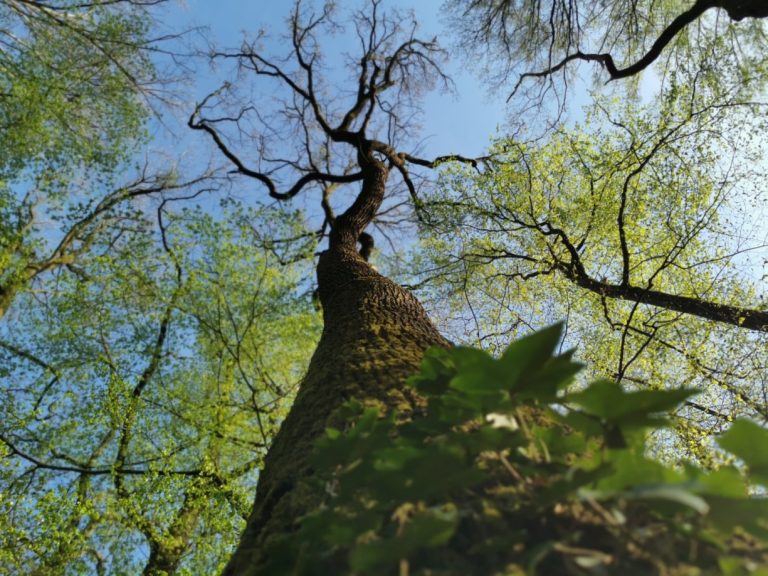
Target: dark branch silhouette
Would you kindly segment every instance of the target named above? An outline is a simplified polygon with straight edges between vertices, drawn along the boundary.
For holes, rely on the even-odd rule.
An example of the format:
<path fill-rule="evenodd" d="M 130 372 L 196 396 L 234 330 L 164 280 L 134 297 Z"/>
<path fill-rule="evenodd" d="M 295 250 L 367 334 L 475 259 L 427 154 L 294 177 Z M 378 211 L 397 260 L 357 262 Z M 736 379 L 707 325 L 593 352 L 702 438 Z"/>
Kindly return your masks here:
<path fill-rule="evenodd" d="M 608 73 L 611 80 L 623 79 L 637 74 L 657 60 L 669 43 L 683 30 L 706 12 L 712 8 L 719 8 L 725 10 L 730 18 L 735 21 L 740 21 L 746 18 L 768 18 L 768 4 L 763 0 L 697 0 L 689 9 L 679 14 L 660 34 L 647 52 L 639 59 L 633 63 L 623 68 L 617 67 L 613 57 L 610 53 L 588 53 L 578 50 L 568 55 L 557 63 L 543 70 L 534 72 L 526 72 L 521 74 L 510 95 L 508 101 L 515 95 L 523 82 L 528 78 L 543 78 L 548 77 L 564 68 L 567 64 L 573 61 L 598 62 Z"/>
<path fill-rule="evenodd" d="M 411 197 L 418 214 L 418 193 L 408 166 L 435 168 L 446 162 L 462 162 L 476 167 L 485 160 L 449 154 L 429 160 L 398 149 L 397 141 L 406 135 L 395 111 L 411 106 L 411 101 L 422 86 L 438 81 L 447 86 L 450 81 L 439 69 L 443 51 L 435 41 L 424 41 L 414 37 L 415 25 L 404 33 L 396 19 L 379 14 L 379 1 L 373 1 L 370 12 L 357 14 L 355 30 L 363 51 L 353 76 L 356 85 L 353 98 L 339 111 L 331 110 L 319 96 L 323 81 L 316 54 L 314 33 L 332 17 L 327 6 L 318 14 L 305 14 L 298 3 L 291 16 L 291 56 L 295 69 L 261 55 L 254 44 L 244 44 L 240 51 L 214 53 L 214 59 L 235 60 L 241 69 L 278 84 L 287 94 L 276 114 L 284 122 L 296 128 L 297 147 L 306 153 L 301 159 L 277 160 L 266 151 L 277 146 L 270 135 L 278 133 L 264 113 L 252 106 L 243 106 L 236 114 L 208 116 L 216 107 L 220 95 L 230 89 L 229 83 L 211 93 L 197 105 L 187 123 L 191 128 L 208 134 L 218 149 L 235 167 L 234 172 L 253 178 L 265 186 L 270 197 L 282 201 L 289 200 L 313 186 L 322 189 L 321 207 L 326 216 L 323 229 L 330 228 L 331 243 L 339 241 L 352 247 L 375 216 L 383 199 L 370 195 L 375 186 L 369 185 L 380 167 L 395 168 Z M 265 135 L 259 153 L 260 168 L 249 168 L 230 142 L 227 127 L 238 130 L 248 116 L 255 117 Z M 336 216 L 331 208 L 330 197 L 336 185 L 362 182 L 362 190 L 344 213 Z M 279 173 L 290 173 L 290 183 L 284 187 L 280 185 Z M 375 136 L 387 126 L 387 140 Z M 407 38 L 396 44 L 397 36 Z"/>

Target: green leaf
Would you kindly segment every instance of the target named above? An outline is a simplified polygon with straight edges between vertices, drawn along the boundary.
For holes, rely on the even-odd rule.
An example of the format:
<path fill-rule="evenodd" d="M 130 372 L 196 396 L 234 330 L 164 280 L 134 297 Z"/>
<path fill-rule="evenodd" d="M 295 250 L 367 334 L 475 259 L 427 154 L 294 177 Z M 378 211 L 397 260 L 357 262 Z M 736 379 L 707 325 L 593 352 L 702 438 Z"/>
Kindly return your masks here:
<path fill-rule="evenodd" d="M 604 464 L 590 470 L 586 470 L 578 467 L 572 467 L 564 474 L 563 478 L 554 482 L 549 486 L 537 495 L 537 504 L 544 505 L 570 499 L 575 496 L 594 495 L 593 491 L 582 491 L 581 489 L 588 484 L 592 484 L 611 473 L 611 466 Z"/>
<path fill-rule="evenodd" d="M 498 361 L 481 350 L 458 347 L 450 351 L 450 356 L 456 367 L 457 373 L 450 383 L 451 389 L 462 392 L 464 401 L 486 413 L 504 408 L 509 397 L 515 405 L 530 399 L 540 402 L 554 401 L 559 390 L 563 389 L 583 365 L 571 361 L 572 351 L 553 358 L 552 354 L 560 340 L 562 325 L 557 324 L 528 336 L 511 344 Z"/>
<path fill-rule="evenodd" d="M 718 438 L 718 444 L 723 448 L 743 460 L 749 469 L 750 479 L 761 484 L 768 485 L 768 430 L 749 420 L 741 419 L 735 422 L 727 432 Z"/>
<path fill-rule="evenodd" d="M 654 485 L 644 485 L 636 486 L 621 493 L 619 497 L 630 499 L 655 500 L 664 500 L 677 503 L 692 509 L 701 515 L 708 514 L 710 507 L 705 499 L 691 492 L 691 485 L 687 484 L 656 484 Z"/>
<path fill-rule="evenodd" d="M 503 354 L 501 360 L 508 367 L 517 369 L 521 371 L 526 367 L 543 363 L 550 358 L 561 338 L 564 323 L 559 322 L 513 342 Z"/>
<path fill-rule="evenodd" d="M 415 552 L 424 548 L 432 548 L 447 543 L 453 535 L 458 524 L 458 515 L 454 506 L 447 506 L 442 508 L 434 508 L 418 511 L 404 523 L 401 533 L 392 538 L 360 544 L 353 548 L 350 554 L 350 566 L 355 572 L 366 573 L 376 568 L 388 566 L 395 566 L 403 559 L 407 559 Z"/>
<path fill-rule="evenodd" d="M 504 370 L 507 385 L 515 387 L 521 375 L 529 371 L 542 367 L 551 357 L 561 339 L 563 324 L 557 323 L 527 336 L 512 343 L 502 355 L 500 362 Z"/>
<path fill-rule="evenodd" d="M 747 487 L 742 476 L 737 469 L 730 467 L 723 467 L 717 470 L 705 473 L 700 469 L 693 466 L 686 467 L 686 474 L 695 485 L 697 494 L 720 496 L 735 498 L 745 498 L 748 496 Z"/>
<path fill-rule="evenodd" d="M 373 466 L 375 470 L 385 471 L 401 470 L 409 462 L 422 456 L 422 452 L 418 448 L 408 445 L 403 445 L 379 450 L 371 455 L 374 459 Z"/>
<path fill-rule="evenodd" d="M 564 456 L 570 454 L 575 454 L 583 452 L 586 448 L 586 444 L 587 440 L 585 435 L 574 433 L 567 433 L 560 427 L 540 427 L 536 426 L 531 428 L 534 436 L 546 445 L 550 454 L 554 456 Z"/>
<path fill-rule="evenodd" d="M 302 540 L 323 541 L 330 546 L 351 546 L 361 534 L 378 529 L 382 523 L 384 518 L 378 509 L 366 509 L 361 507 L 354 509 L 337 507 L 324 509 L 309 515 L 302 519 Z"/>
<path fill-rule="evenodd" d="M 755 567 L 754 562 L 752 560 L 734 556 L 724 556 L 718 559 L 718 563 L 723 575 L 724 576 L 768 576 L 768 567 Z"/>
<path fill-rule="evenodd" d="M 438 395 L 444 392 L 448 387 L 450 380 L 455 374 L 455 369 L 450 355 L 450 351 L 440 347 L 433 347 L 426 351 L 420 367 L 420 372 L 408 378 L 408 384 L 415 387 L 421 393 L 427 395 Z"/>
<path fill-rule="evenodd" d="M 607 450 L 603 461 L 612 467 L 613 473 L 602 478 L 597 484 L 597 489 L 605 491 L 606 495 L 621 493 L 638 486 L 678 483 L 687 481 L 685 477 L 673 469 L 665 466 L 657 461 L 646 458 L 643 453 L 643 445 L 637 446 L 632 445 L 629 449 L 617 450 Z"/>
<path fill-rule="evenodd" d="M 451 381 L 450 388 L 472 394 L 488 394 L 497 395 L 499 390 L 504 387 L 496 360 L 482 350 L 463 347 L 456 347 L 449 352 L 458 372 Z"/>
<path fill-rule="evenodd" d="M 768 538 L 768 500 L 764 498 L 729 498 L 717 496 L 705 496 L 710 508 L 708 518 L 712 525 L 726 535 L 731 534 L 735 528 L 741 528 L 762 539 Z"/>
<path fill-rule="evenodd" d="M 698 392 L 696 390 L 686 389 L 654 390 L 645 390 L 634 392 L 627 392 L 619 385 L 613 382 L 605 380 L 598 380 L 590 385 L 587 389 L 567 396 L 566 402 L 582 407 L 586 412 L 600 418 L 603 422 L 614 424 L 622 428 L 653 426 L 663 425 L 665 421 L 658 415 L 671 411 L 686 399 Z"/>
<path fill-rule="evenodd" d="M 570 351 L 558 356 L 547 360 L 540 369 L 523 373 L 512 390 L 516 399 L 532 399 L 542 403 L 555 401 L 559 391 L 567 387 L 572 381 L 574 376 L 582 369 L 584 365 L 571 360 L 574 351 Z"/>

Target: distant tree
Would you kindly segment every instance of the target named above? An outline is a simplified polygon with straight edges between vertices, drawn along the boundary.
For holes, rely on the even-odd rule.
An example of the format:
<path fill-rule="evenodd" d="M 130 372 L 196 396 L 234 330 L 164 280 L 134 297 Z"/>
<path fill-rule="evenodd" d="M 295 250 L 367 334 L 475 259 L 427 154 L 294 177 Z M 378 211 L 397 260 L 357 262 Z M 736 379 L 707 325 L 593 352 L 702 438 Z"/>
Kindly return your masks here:
<path fill-rule="evenodd" d="M 228 480 L 239 481 L 251 468 L 223 472 L 219 482 L 205 469 L 201 454 L 186 458 L 191 450 L 180 437 L 190 434 L 208 441 L 210 424 L 168 426 L 167 434 L 136 441 L 136 426 L 166 427 L 170 414 L 144 406 L 141 399 L 162 375 L 168 376 L 166 391 L 181 383 L 181 373 L 171 373 L 169 354 L 181 295 L 167 252 L 158 252 L 157 233 L 146 216 L 154 208 L 167 209 L 166 201 L 192 196 L 218 185 L 205 174 L 185 180 L 172 167 L 136 160 L 147 143 L 146 124 L 168 78 L 158 77 L 155 56 L 165 49 L 152 35 L 152 8 L 164 0 L 100 0 L 95 2 L 6 0 L 0 3 L 0 357 L 0 392 L 2 399 L 0 486 L 0 572 L 42 574 L 66 571 L 120 572 L 122 564 L 135 567 L 143 548 L 151 550 L 147 574 L 176 565 L 190 550 L 192 534 L 211 523 L 202 507 L 202 486 L 213 486 L 230 495 Z M 174 417 L 182 421 L 213 380 L 204 376 Z M 215 414 L 199 414 L 200 419 L 219 417 L 234 422 L 239 409 L 228 405 Z M 214 544 L 201 558 L 215 566 L 222 553 Z M 159 512 L 148 503 L 161 495 L 168 500 Z M 195 237 L 202 242 L 210 231 L 203 230 Z M 216 395 L 211 411 L 224 401 Z M 187 504 L 174 510 L 182 495 Z"/>
<path fill-rule="evenodd" d="M 565 112 L 570 82 L 586 69 L 579 62 L 596 63 L 589 128 L 567 129 L 524 113 L 515 116 L 516 134 L 499 141 L 496 171 L 480 177 L 468 176 L 483 192 L 456 180 L 442 190 L 465 207 L 468 235 L 436 236 L 432 264 L 441 263 L 433 275 L 444 288 L 451 284 L 455 298 L 452 315 L 469 320 L 475 337 L 490 343 L 509 329 L 497 325 L 502 317 L 513 331 L 560 317 L 568 318 L 568 333 L 603 375 L 651 388 L 668 377 L 709 389 L 707 403 L 690 400 L 680 416 L 674 459 L 681 451 L 707 461 L 713 456 L 705 438 L 743 412 L 764 420 L 764 335 L 766 320 L 765 298 L 760 285 L 762 256 L 765 252 L 761 157 L 765 155 L 763 95 L 768 64 L 763 46 L 768 32 L 764 2 L 618 2 L 594 3 L 553 1 L 537 3 L 495 1 L 448 4 L 464 50 L 490 46 L 486 79 L 513 85 L 510 102 L 514 110 L 547 109 Z M 554 131 L 539 141 L 525 141 L 526 123 Z M 656 74 L 644 80 L 639 94 L 639 74 L 647 68 Z M 449 207 L 433 223 L 457 217 Z M 474 230 L 496 230 L 498 239 Z"/>
<path fill-rule="evenodd" d="M 715 456 L 707 437 L 725 429 L 740 414 L 763 420 L 768 416 L 765 394 L 768 303 L 760 281 L 760 257 L 768 248 L 759 216 L 767 174 L 760 163 L 766 142 L 748 140 L 765 130 L 764 107 L 736 102 L 724 103 L 703 85 L 669 92 L 665 101 L 643 110 L 600 101 L 584 127 L 554 129 L 541 143 L 527 143 L 504 137 L 496 143 L 493 167 L 482 174 L 457 169 L 444 174 L 442 183 L 424 202 L 426 217 L 421 236 L 427 259 L 417 263 L 425 271 L 419 281 L 436 289 L 430 298 L 452 303 L 450 318 L 465 327 L 467 337 L 492 349 L 505 346 L 509 338 L 550 322 L 566 318 L 567 341 L 576 345 L 595 377 L 610 378 L 636 388 L 663 389 L 665 381 L 701 387 L 707 393 L 689 401 L 678 415 L 679 438 L 667 455 L 675 460 L 684 453 L 708 463 Z"/>
<path fill-rule="evenodd" d="M 0 336 L 0 379 L 3 383 L 0 434 L 0 527 L 0 571 L 11 574 L 93 573 L 104 574 L 208 574 L 220 571 L 247 517 L 250 498 L 268 444 L 288 408 L 318 332 L 316 314 L 300 292 L 301 266 L 279 265 L 279 258 L 296 259 L 302 246 L 264 248 L 264 243 L 295 236 L 296 218 L 269 209 L 253 210 L 235 203 L 225 206 L 216 219 L 197 209 L 177 211 L 170 202 L 161 206 L 155 225 L 137 213 L 118 238 L 100 235 L 78 264 L 87 274 L 59 274 L 56 287 L 44 285 L 34 298 L 21 294 L 15 304 L 20 312 L 7 319 Z"/>
<path fill-rule="evenodd" d="M 101 0 L 86 3 L 67 0 L 52 3 L 27 0 L 3 0 L 0 4 L 0 153 L 0 318 L 6 312 L 16 294 L 38 276 L 57 267 L 69 266 L 93 239 L 96 231 L 108 226 L 115 209 L 136 198 L 159 194 L 163 189 L 178 189 L 184 186 L 167 167 L 159 175 L 146 166 L 127 177 L 127 163 L 146 142 L 146 125 L 152 100 L 162 86 L 150 55 L 163 49 L 150 34 L 152 16 L 147 9 L 165 0 Z"/>

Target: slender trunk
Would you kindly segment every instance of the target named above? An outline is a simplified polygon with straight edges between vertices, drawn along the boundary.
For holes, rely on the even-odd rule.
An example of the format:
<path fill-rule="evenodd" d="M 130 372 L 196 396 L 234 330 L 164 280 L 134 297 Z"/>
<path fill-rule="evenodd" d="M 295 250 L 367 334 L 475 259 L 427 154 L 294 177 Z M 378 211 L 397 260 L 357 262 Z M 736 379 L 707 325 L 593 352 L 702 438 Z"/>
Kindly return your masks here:
<path fill-rule="evenodd" d="M 17 291 L 17 285 L 10 284 L 6 286 L 0 286 L 0 319 L 2 319 L 7 311 L 15 296 Z"/>
<path fill-rule="evenodd" d="M 355 241 L 380 204 L 388 172 L 382 164 L 377 162 L 370 166 L 360 195 L 354 205 L 337 220 L 328 250 L 320 256 L 317 272 L 320 296 L 324 314 L 324 330 L 296 399 L 267 456 L 259 481 L 255 504 L 239 546 L 224 572 L 227 576 L 257 573 L 265 544 L 297 528 L 296 519 L 314 508 L 323 494 L 307 493 L 296 489 L 299 480 L 314 473 L 307 461 L 315 439 L 329 426 L 343 427 L 343 423 L 334 423 L 331 418 L 336 408 L 350 398 L 406 413 L 420 404 L 420 400 L 405 384 L 406 379 L 417 370 L 425 350 L 433 345 L 448 346 L 449 342 L 438 333 L 415 297 L 402 287 L 375 271 L 356 251 Z"/>
<path fill-rule="evenodd" d="M 176 573 L 185 553 L 188 552 L 189 545 L 195 531 L 201 511 L 202 503 L 197 496 L 191 495 L 188 491 L 181 508 L 169 529 L 161 541 L 150 541 L 150 555 L 148 561 L 143 570 L 143 576 L 168 576 Z"/>

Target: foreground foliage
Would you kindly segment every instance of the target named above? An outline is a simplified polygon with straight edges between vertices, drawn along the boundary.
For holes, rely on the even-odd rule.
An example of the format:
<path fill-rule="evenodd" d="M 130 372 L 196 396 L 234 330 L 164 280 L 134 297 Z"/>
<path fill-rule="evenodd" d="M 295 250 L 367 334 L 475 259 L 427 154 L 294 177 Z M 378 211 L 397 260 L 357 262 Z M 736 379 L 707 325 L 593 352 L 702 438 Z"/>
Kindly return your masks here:
<path fill-rule="evenodd" d="M 556 353 L 562 327 L 556 325 L 515 342 L 497 360 L 474 348 L 433 349 L 410 382 L 426 400 L 422 414 L 402 422 L 395 413 L 383 417 L 376 408 L 348 402 L 337 417 L 339 422 L 355 421 L 344 429 L 329 428 L 318 443 L 313 462 L 318 473 L 310 482 L 321 483 L 327 495 L 323 507 L 301 519 L 300 531 L 276 545 L 266 574 L 390 574 L 399 569 L 399 574 L 768 574 L 768 499 L 750 496 L 744 471 L 752 484 L 768 484 L 768 467 L 762 447 L 768 444 L 768 432 L 750 421 L 741 419 L 719 439 L 720 447 L 745 463 L 745 469 L 727 465 L 708 472 L 686 464 L 673 469 L 648 458 L 644 452 L 648 432 L 669 424 L 664 415 L 697 391 L 677 388 L 635 391 L 601 379 L 580 390 L 567 387 L 581 366 L 571 360 L 572 352 Z"/>

